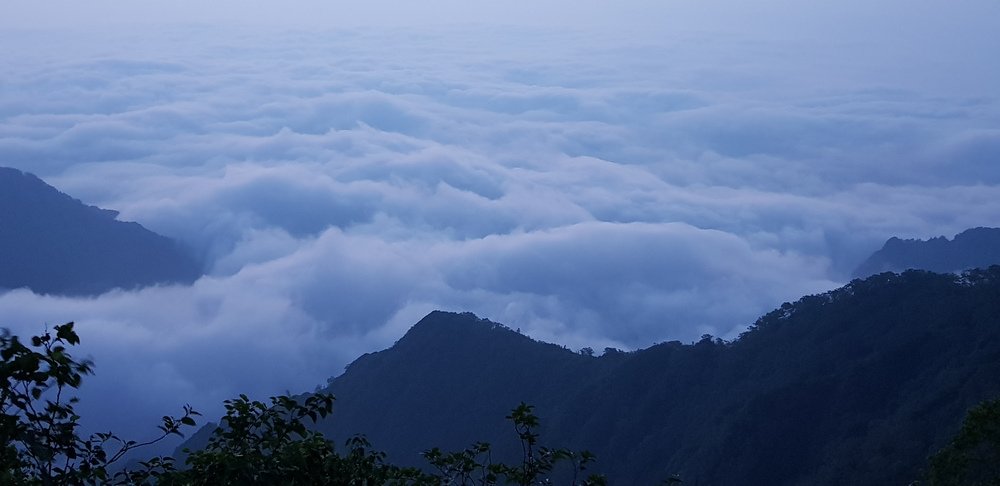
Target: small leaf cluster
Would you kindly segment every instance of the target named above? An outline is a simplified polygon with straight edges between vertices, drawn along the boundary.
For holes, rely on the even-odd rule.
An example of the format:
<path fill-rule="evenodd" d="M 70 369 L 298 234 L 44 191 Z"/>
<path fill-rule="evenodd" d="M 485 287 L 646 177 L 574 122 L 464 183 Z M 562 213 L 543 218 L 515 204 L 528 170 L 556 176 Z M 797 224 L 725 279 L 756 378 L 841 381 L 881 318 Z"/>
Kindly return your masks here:
<path fill-rule="evenodd" d="M 89 360 L 75 360 L 67 351 L 67 346 L 79 344 L 79 338 L 72 322 L 54 327 L 55 334 L 48 332 L 30 338 L 30 343 L 26 344 L 7 330 L 0 332 L 0 484 L 20 485 L 79 484 L 132 484 L 136 478 L 142 480 L 172 468 L 172 458 L 155 458 L 144 463 L 145 473 L 119 472 L 111 475 L 110 467 L 132 450 L 155 443 L 171 435 L 181 435 L 181 425 L 194 425 L 195 411 L 188 406 L 181 417 L 164 416 L 158 437 L 142 443 L 123 439 L 111 432 L 94 434 L 85 438 L 80 437 L 78 430 L 80 417 L 75 410 L 78 398 L 67 396 L 70 390 L 78 388 L 84 376 L 92 373 L 93 365 Z"/>
<path fill-rule="evenodd" d="M 1000 398 L 983 402 L 969 411 L 959 432 L 948 445 L 931 458 L 927 484 L 934 486 L 1000 486 Z"/>
<path fill-rule="evenodd" d="M 499 484 L 536 485 L 553 484 L 551 475 L 559 463 L 568 463 L 571 467 L 570 485 L 605 485 L 607 480 L 601 475 L 590 475 L 582 479 L 578 478 L 597 457 L 588 451 L 576 452 L 563 448 L 549 448 L 538 444 L 539 435 L 536 431 L 541 422 L 534 412 L 534 407 L 522 402 L 505 418 L 511 421 L 520 440 L 523 458 L 519 464 L 511 465 L 492 461 L 492 445 L 479 441 L 463 451 L 444 454 L 438 447 L 424 452 L 425 459 L 438 471 L 437 484 L 486 486 Z"/>
<path fill-rule="evenodd" d="M 386 463 L 384 453 L 374 451 L 365 437 L 357 436 L 346 441 L 346 453 L 342 455 L 335 450 L 334 444 L 320 433 L 309 429 L 306 421 L 313 423 L 331 414 L 334 398 L 331 394 L 308 395 L 303 401 L 287 395 L 272 397 L 269 403 L 251 400 L 245 395 L 225 402 L 226 415 L 214 430 L 205 449 L 188 453 L 187 469 L 158 478 L 159 484 L 208 485 L 251 485 L 308 484 L 312 485 L 381 484 L 422 477 L 418 471 L 400 468 Z"/>

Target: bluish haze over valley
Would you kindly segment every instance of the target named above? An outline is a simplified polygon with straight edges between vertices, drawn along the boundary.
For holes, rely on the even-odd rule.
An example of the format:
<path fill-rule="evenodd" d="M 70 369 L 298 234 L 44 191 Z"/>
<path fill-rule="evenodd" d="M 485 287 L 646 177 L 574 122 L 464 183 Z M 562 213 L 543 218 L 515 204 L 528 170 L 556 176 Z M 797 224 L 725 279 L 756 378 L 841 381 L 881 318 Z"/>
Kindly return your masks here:
<path fill-rule="evenodd" d="M 995 224 L 1000 213 L 1000 33 L 1000 5 L 993 1 L 769 2 L 706 1 L 542 2 L 400 2 L 384 1 L 353 5 L 346 2 L 244 3 L 145 2 L 140 6 L 100 2 L 5 6 L 0 26 L 0 164 L 31 172 L 63 191 L 186 244 L 205 262 L 207 275 L 193 284 L 110 292 L 93 298 L 40 296 L 23 289 L 0 294 L 0 325 L 29 336 L 43 326 L 74 320 L 98 371 L 85 385 L 84 416 L 131 431 L 189 402 L 210 415 L 228 397 L 310 390 L 360 354 L 389 346 L 431 309 L 469 311 L 569 348 L 636 348 L 667 340 L 691 341 L 706 333 L 732 339 L 758 316 L 788 300 L 843 285 L 854 267 L 890 237 L 925 238 Z"/>

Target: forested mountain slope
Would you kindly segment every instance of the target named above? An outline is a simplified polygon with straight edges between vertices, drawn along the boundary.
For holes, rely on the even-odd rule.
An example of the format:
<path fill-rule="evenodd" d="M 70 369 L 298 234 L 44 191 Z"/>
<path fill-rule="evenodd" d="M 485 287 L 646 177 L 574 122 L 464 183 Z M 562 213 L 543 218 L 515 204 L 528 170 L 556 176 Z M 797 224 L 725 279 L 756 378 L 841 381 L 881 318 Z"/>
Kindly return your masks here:
<path fill-rule="evenodd" d="M 927 458 L 957 431 L 965 411 L 983 399 L 1000 396 L 1000 266 L 959 276 L 913 271 L 902 274 L 880 274 L 825 294 L 806 297 L 763 316 L 733 344 L 707 338 L 693 344 L 664 343 L 634 353 L 610 352 L 594 358 L 530 339 L 500 325 L 466 314 L 431 312 L 390 349 L 361 357 L 328 386 L 338 399 L 334 414 L 320 427 L 338 441 L 354 433 L 364 433 L 396 463 L 421 464 L 420 451 L 434 446 L 458 450 L 477 440 L 486 440 L 514 455 L 516 439 L 503 416 L 520 401 L 535 404 L 542 419 L 542 443 L 597 452 L 597 470 L 608 475 L 613 484 L 651 484 L 676 472 L 693 485 L 906 484 L 917 477 Z"/>
<path fill-rule="evenodd" d="M 0 168 L 0 289 L 29 288 L 38 293 L 77 295 L 93 295 L 115 288 L 132 288 L 160 283 L 195 281 L 201 274 L 201 266 L 172 240 L 147 230 L 137 223 L 116 221 L 117 212 L 86 205 L 48 185 L 34 175 L 8 168 Z"/>

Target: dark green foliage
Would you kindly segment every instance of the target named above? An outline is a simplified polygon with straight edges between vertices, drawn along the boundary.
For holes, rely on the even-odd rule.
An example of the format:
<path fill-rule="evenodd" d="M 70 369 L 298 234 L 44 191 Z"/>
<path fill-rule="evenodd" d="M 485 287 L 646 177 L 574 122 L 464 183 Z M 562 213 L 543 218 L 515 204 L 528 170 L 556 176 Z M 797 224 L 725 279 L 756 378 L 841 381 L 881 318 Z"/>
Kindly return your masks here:
<path fill-rule="evenodd" d="M 79 417 L 73 409 L 78 399 L 67 397 L 65 392 L 80 386 L 83 376 L 92 373 L 90 361 L 75 361 L 65 346 L 79 344 L 79 338 L 70 324 L 55 327 L 55 336 L 47 332 L 31 339 L 30 348 L 6 331 L 0 338 L 0 409 L 3 413 L 0 419 L 0 485 L 142 484 L 185 485 L 365 484 L 380 484 L 401 480 L 413 482 L 425 477 L 422 473 L 389 465 L 384 462 L 384 454 L 372 451 L 365 438 L 355 437 L 348 441 L 346 455 L 340 456 L 323 436 L 306 428 L 306 419 L 313 422 L 328 415 L 332 411 L 333 399 L 331 395 L 318 394 L 299 400 L 287 396 L 273 397 L 269 405 L 243 397 L 225 402 L 227 414 L 213 434 L 206 449 L 189 454 L 185 470 L 177 470 L 172 457 L 156 457 L 139 463 L 140 468 L 112 473 L 111 466 L 131 451 L 157 442 L 170 435 L 181 435 L 181 427 L 194 427 L 196 412 L 186 406 L 181 417 L 163 417 L 159 437 L 146 442 L 126 441 L 111 433 L 97 433 L 85 439 L 78 436 Z"/>
<path fill-rule="evenodd" d="M 494 484 L 598 484 L 603 478 L 579 478 L 594 456 L 541 446 L 538 437 L 601 454 L 601 468 L 614 484 L 676 483 L 678 472 L 691 484 L 795 485 L 902 484 L 919 475 L 928 455 L 943 448 L 958 429 L 963 411 L 987 397 L 1000 396 L 1000 266 L 955 276 L 918 272 L 878 275 L 829 293 L 807 297 L 767 314 L 735 343 L 707 337 L 689 346 L 670 341 L 636 353 L 607 351 L 599 359 L 535 341 L 496 324 L 467 315 L 432 313 L 389 350 L 360 358 L 330 388 L 351 399 L 338 403 L 337 420 L 331 422 L 332 396 L 276 397 L 266 404 L 242 396 L 226 403 L 227 414 L 205 448 L 188 456 L 186 471 L 177 471 L 169 457 L 142 462 L 140 470 L 109 475 L 108 466 L 138 444 L 105 433 L 78 439 L 72 399 L 64 399 L 62 390 L 75 388 L 90 370 L 90 363 L 73 361 L 64 348 L 79 341 L 70 324 L 33 339 L 30 348 L 8 334 L 3 335 L 3 448 L 0 457 L 0 482 L 7 484 L 151 483 L 168 484 Z M 960 474 L 958 482 L 983 481 L 983 465 L 996 464 L 996 409 L 992 404 L 971 415 L 963 432 L 932 463 L 932 482 Z M 510 444 L 510 424 L 485 413 L 517 401 L 534 403 L 553 419 L 541 425 L 533 408 L 523 404 L 508 415 L 520 441 Z M 375 452 L 363 437 L 355 437 L 339 452 L 323 434 L 333 425 L 354 430 L 326 435 L 337 438 L 374 430 L 369 436 L 389 453 Z M 193 410 L 178 419 L 166 417 L 160 431 L 166 436 L 193 422 Z M 402 466 L 427 465 L 410 459 L 436 443 L 445 447 L 424 452 L 434 474 Z"/>
<path fill-rule="evenodd" d="M 435 478 L 436 484 L 487 486 L 501 484 L 513 484 L 525 486 L 539 484 L 553 484 L 551 477 L 556 467 L 561 463 L 568 463 L 571 467 L 568 484 L 585 486 L 606 484 L 606 479 L 600 475 L 590 475 L 585 478 L 580 477 L 596 457 L 587 450 L 577 453 L 565 448 L 553 449 L 538 445 L 539 434 L 535 432 L 539 426 L 539 419 L 533 412 L 533 406 L 522 403 L 505 418 L 512 422 L 521 444 L 522 452 L 521 460 L 516 466 L 493 461 L 491 444 L 479 441 L 463 451 L 445 454 L 437 447 L 423 453 L 428 462 L 439 472 Z"/>
<path fill-rule="evenodd" d="M 269 405 L 243 396 L 225 402 L 226 414 L 220 426 L 215 429 L 206 449 L 189 453 L 186 470 L 173 472 L 159 478 L 159 484 L 202 485 L 336 485 L 405 483 L 423 481 L 427 477 L 417 470 L 401 468 L 385 463 L 384 454 L 373 450 L 365 437 L 357 436 L 346 441 L 346 454 L 339 455 L 333 444 L 320 433 L 309 430 L 305 425 L 331 414 L 334 399 L 331 394 L 316 394 L 301 400 L 288 396 L 271 397 Z"/>
<path fill-rule="evenodd" d="M 184 469 L 178 469 L 171 457 L 157 457 L 138 463 L 138 468 L 111 473 L 110 467 L 130 451 L 159 441 L 170 435 L 181 435 L 181 427 L 195 427 L 194 417 L 199 414 L 186 406 L 182 417 L 163 417 L 160 436 L 145 443 L 123 440 L 110 433 L 98 433 L 84 440 L 78 436 L 78 417 L 74 411 L 75 398 L 64 399 L 64 390 L 78 388 L 84 375 L 91 373 L 91 362 L 74 360 L 65 347 L 80 343 L 71 323 L 31 339 L 30 348 L 6 331 L 0 336 L 0 411 L 0 485 L 75 485 L 80 484 L 218 486 L 235 485 L 443 485 L 552 484 L 551 475 L 559 462 L 571 464 L 569 485 L 603 485 L 603 477 L 594 475 L 578 481 L 577 477 L 594 459 L 593 454 L 539 446 L 536 430 L 540 423 L 529 405 L 521 404 L 507 417 L 513 422 L 524 451 L 522 462 L 512 465 L 491 461 L 488 444 L 479 443 L 464 452 L 444 453 L 437 449 L 424 453 L 430 463 L 442 473 L 438 475 L 386 463 L 385 453 L 374 450 L 366 438 L 357 435 L 346 441 L 344 454 L 337 452 L 332 442 L 307 426 L 331 414 L 335 397 L 322 393 L 302 397 L 280 396 L 271 398 L 268 404 L 242 396 L 225 402 L 226 414 L 212 432 L 204 449 L 188 453 Z M 484 471 L 479 481 L 472 479 L 471 471 Z"/>
<path fill-rule="evenodd" d="M 552 449 L 538 445 L 538 419 L 532 412 L 532 407 L 524 404 L 514 409 L 507 418 L 513 422 L 524 449 L 522 461 L 513 465 L 492 461 L 489 444 L 480 442 L 461 452 L 446 453 L 437 448 L 424 452 L 424 456 L 437 473 L 427 473 L 415 468 L 404 468 L 387 463 L 384 453 L 373 450 L 371 444 L 361 435 L 346 440 L 346 454 L 339 455 L 333 444 L 320 433 L 309 430 L 306 425 L 326 416 L 332 412 L 333 395 L 315 394 L 300 401 L 288 396 L 273 397 L 269 405 L 243 397 L 225 402 L 227 413 L 213 433 L 205 449 L 190 453 L 186 462 L 189 469 L 158 475 L 160 485 L 349 485 L 402 484 L 425 485 L 488 485 L 511 484 L 523 485 L 552 484 L 552 473 L 561 462 L 570 465 L 568 485 L 604 485 L 603 476 L 591 475 L 584 479 L 577 479 L 596 458 L 588 452 L 575 453 L 567 449 Z"/>
<path fill-rule="evenodd" d="M 673 341 L 635 352 L 606 352 L 597 359 L 538 342 L 496 324 L 468 315 L 437 312 L 428 315 L 391 349 L 361 357 L 329 385 L 340 398 L 336 420 L 320 421 L 319 428 L 332 436 L 363 432 L 388 453 L 393 462 L 419 466 L 419 452 L 435 444 L 454 451 L 480 439 L 494 445 L 490 451 L 495 461 L 516 462 L 522 451 L 504 446 L 509 429 L 496 409 L 504 404 L 527 402 L 548 418 L 538 431 L 551 442 L 592 451 L 601 458 L 601 470 L 613 484 L 653 484 L 678 472 L 689 485 L 777 485 L 904 484 L 918 476 L 927 458 L 955 435 L 965 410 L 984 399 L 1000 395 L 1000 266 L 959 276 L 917 272 L 878 275 L 834 291 L 788 303 L 758 320 L 751 330 L 733 343 L 710 338 L 688 345 Z M 379 403 L 377 414 L 369 405 Z"/>
<path fill-rule="evenodd" d="M 969 412 L 960 431 L 951 443 L 931 458 L 927 484 L 931 486 L 1000 486 L 1000 399 L 983 402 Z"/>
<path fill-rule="evenodd" d="M 55 328 L 55 336 L 48 332 L 32 338 L 29 346 L 5 330 L 0 337 L 0 427 L 0 484 L 20 485 L 81 484 L 126 484 L 132 481 L 130 473 L 111 474 L 109 468 L 132 450 L 155 443 L 170 435 L 181 435 L 180 428 L 185 425 L 194 425 L 195 412 L 186 406 L 182 417 L 164 417 L 159 437 L 143 443 L 124 440 L 111 433 L 97 433 L 85 439 L 78 436 L 78 416 L 73 408 L 78 399 L 66 396 L 70 390 L 79 387 L 84 376 L 93 372 L 90 361 L 75 361 L 65 346 L 79 344 L 79 338 L 73 329 L 73 322 Z M 144 465 L 149 475 L 171 467 L 171 458 L 155 458 Z"/>

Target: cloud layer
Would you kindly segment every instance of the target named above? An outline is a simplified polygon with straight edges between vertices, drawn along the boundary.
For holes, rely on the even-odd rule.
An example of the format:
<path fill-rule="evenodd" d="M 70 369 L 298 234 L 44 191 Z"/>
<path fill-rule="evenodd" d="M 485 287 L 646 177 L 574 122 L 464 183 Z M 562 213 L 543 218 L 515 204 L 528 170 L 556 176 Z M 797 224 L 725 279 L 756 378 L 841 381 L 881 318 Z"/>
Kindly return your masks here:
<path fill-rule="evenodd" d="M 837 40 L 790 43 L 764 36 L 681 33 L 640 38 L 519 28 L 467 30 L 369 29 L 283 32 L 174 27 L 150 32 L 88 35 L 19 32 L 2 34 L 6 72 L 0 91 L 0 163 L 36 173 L 66 192 L 184 242 L 205 259 L 208 275 L 190 287 L 161 287 L 81 299 L 36 296 L 23 290 L 0 295 L 0 324 L 25 335 L 42 325 L 77 320 L 88 352 L 97 359 L 98 375 L 87 384 L 98 423 L 121 423 L 130 430 L 188 401 L 211 413 L 223 399 L 244 391 L 255 395 L 312 389 L 361 353 L 387 347 L 426 312 L 438 308 L 473 312 L 571 348 L 641 347 L 669 339 L 692 340 L 704 333 L 732 337 L 763 312 L 801 295 L 833 288 L 886 238 L 952 235 L 970 226 L 993 225 L 1000 210 L 1000 117 L 996 86 L 968 80 L 979 67 L 946 49 L 935 55 L 958 66 L 952 79 L 929 72 L 921 58 L 888 55 L 875 44 L 853 46 Z M 129 412 L 104 407 L 108 403 L 129 403 Z"/>

